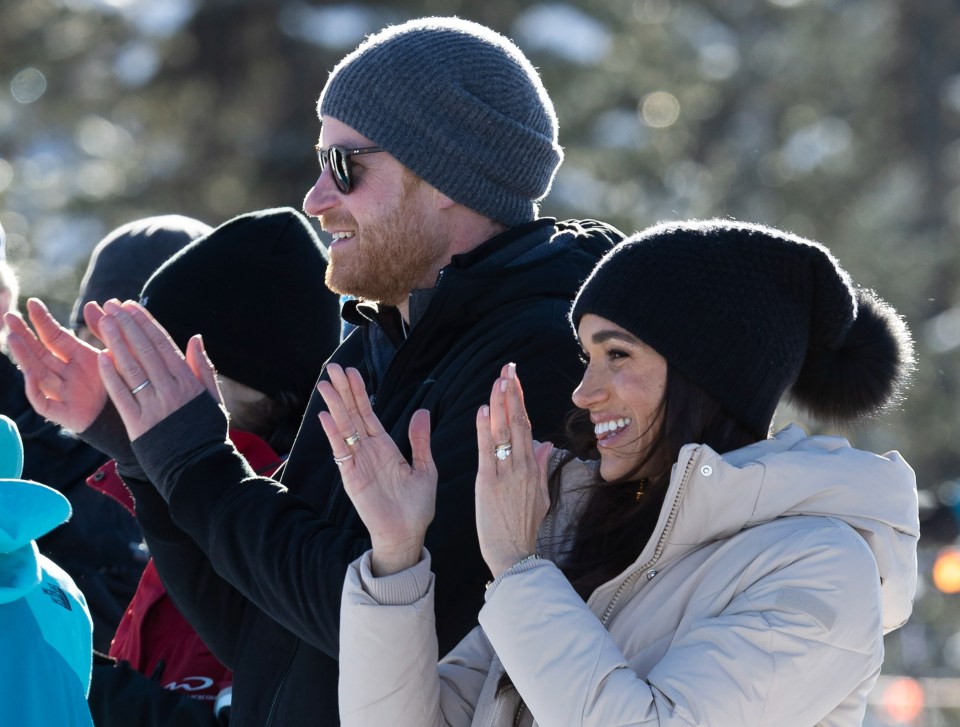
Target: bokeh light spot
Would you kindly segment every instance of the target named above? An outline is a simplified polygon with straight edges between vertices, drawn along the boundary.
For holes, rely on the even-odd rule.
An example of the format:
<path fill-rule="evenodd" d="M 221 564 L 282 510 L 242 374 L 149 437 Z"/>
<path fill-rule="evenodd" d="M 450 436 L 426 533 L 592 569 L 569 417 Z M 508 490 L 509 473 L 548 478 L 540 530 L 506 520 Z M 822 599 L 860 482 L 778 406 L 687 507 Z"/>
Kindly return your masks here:
<path fill-rule="evenodd" d="M 27 68 L 17 73 L 13 78 L 10 86 L 12 95 L 19 103 L 26 104 L 37 101 L 44 93 L 47 87 L 47 81 L 43 73 L 34 68 Z"/>
<path fill-rule="evenodd" d="M 680 111 L 679 102 L 675 96 L 667 92 L 659 91 L 648 94 L 643 98 L 640 104 L 640 116 L 645 124 L 654 128 L 666 128 L 673 125 L 679 117 Z"/>
<path fill-rule="evenodd" d="M 943 91 L 944 102 L 954 113 L 960 113 L 960 74 L 950 77 L 944 84 Z"/>
<path fill-rule="evenodd" d="M 115 59 L 114 66 L 114 72 L 118 80 L 127 87 L 139 87 L 145 85 L 155 76 L 161 65 L 161 60 L 156 48 L 149 42 L 132 42 L 120 50 Z"/>
<path fill-rule="evenodd" d="M 928 321 L 925 328 L 926 335 L 925 340 L 929 348 L 936 353 L 946 353 L 960 346 L 960 307 L 954 307 L 940 313 Z"/>
<path fill-rule="evenodd" d="M 315 7 L 302 2 L 291 2 L 283 5 L 278 18 L 279 26 L 283 32 L 291 37 L 303 40 L 321 47 L 333 49 L 351 49 L 367 34 L 376 29 L 379 19 L 374 11 L 352 4 L 326 5 L 322 7 Z"/>
<path fill-rule="evenodd" d="M 924 706 L 924 693 L 922 685 L 916 680 L 908 677 L 903 677 L 890 682 L 883 694 L 882 703 L 887 714 L 896 724 L 910 724 L 920 715 Z"/>
<path fill-rule="evenodd" d="M 698 50 L 700 61 L 699 65 L 702 73 L 709 78 L 719 80 L 724 80 L 731 77 L 739 69 L 741 62 L 739 51 L 733 44 L 725 42 L 713 42 L 702 46 Z"/>
<path fill-rule="evenodd" d="M 934 584 L 941 592 L 949 594 L 960 593 L 960 549 L 954 548 L 947 548 L 940 551 L 934 563 L 932 575 Z"/>
<path fill-rule="evenodd" d="M 608 56 L 612 48 L 611 33 L 605 25 L 573 6 L 559 3 L 550 3 L 533 6 L 520 15 L 515 22 L 511 35 L 526 49 L 545 51 L 571 62 L 586 66 L 598 64 Z M 577 28 L 575 33 L 570 32 L 570 28 Z"/>
<path fill-rule="evenodd" d="M 10 185 L 13 179 L 13 168 L 11 164 L 4 159 L 0 158 L 0 193 L 6 190 Z"/>

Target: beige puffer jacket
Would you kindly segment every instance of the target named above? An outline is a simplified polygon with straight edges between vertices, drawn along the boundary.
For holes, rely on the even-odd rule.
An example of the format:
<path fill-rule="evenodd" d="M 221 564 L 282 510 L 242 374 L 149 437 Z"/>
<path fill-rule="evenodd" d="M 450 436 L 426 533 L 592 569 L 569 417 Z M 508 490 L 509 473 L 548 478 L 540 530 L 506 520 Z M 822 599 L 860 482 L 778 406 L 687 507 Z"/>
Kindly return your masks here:
<path fill-rule="evenodd" d="M 585 605 L 549 559 L 528 561 L 504 573 L 488 591 L 479 626 L 437 665 L 429 556 L 411 570 L 378 580 L 370 574 L 368 553 L 349 568 L 342 601 L 340 702 L 343 725 L 481 725 L 489 727 L 583 725 L 721 725 L 859 725 L 883 659 L 883 634 L 902 625 L 910 614 L 916 582 L 916 547 L 919 531 L 916 485 L 912 469 L 895 453 L 881 456 L 856 450 L 840 437 L 809 437 L 792 425 L 773 438 L 721 456 L 704 446 L 687 445 L 681 452 L 655 533 L 631 568 L 595 591 Z M 562 497 L 560 510 L 541 528 L 542 542 L 550 543 L 576 515 L 578 497 Z M 563 472 L 566 494 L 590 476 L 590 465 L 576 464 Z M 517 691 L 495 694 L 505 664 Z"/>

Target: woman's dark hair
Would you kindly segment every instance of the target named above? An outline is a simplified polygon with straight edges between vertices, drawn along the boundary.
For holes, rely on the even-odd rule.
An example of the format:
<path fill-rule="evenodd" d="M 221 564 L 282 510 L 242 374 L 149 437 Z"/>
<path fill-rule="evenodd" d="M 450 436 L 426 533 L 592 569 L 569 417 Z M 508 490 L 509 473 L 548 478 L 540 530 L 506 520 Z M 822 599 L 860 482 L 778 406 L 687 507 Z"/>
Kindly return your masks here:
<path fill-rule="evenodd" d="M 599 480 L 591 484 L 585 507 L 575 524 L 571 544 L 563 555 L 561 568 L 579 595 L 586 600 L 595 589 L 628 567 L 637 557 L 653 533 L 669 483 L 672 468 L 684 444 L 703 443 L 721 454 L 756 442 L 757 437 L 738 421 L 708 393 L 668 363 L 666 387 L 653 428 L 652 443 L 637 467 L 650 474 L 643 478 L 628 476 L 621 480 L 610 482 Z M 585 411 L 576 409 L 568 418 L 568 436 L 572 446 L 567 458 L 594 458 L 598 456 L 593 428 Z M 551 478 L 551 501 L 556 503 L 562 466 L 556 468 Z"/>
<path fill-rule="evenodd" d="M 659 406 L 659 416 L 655 418 L 651 445 L 636 468 L 654 472 L 652 476 L 626 478 L 611 482 L 599 479 L 586 485 L 589 491 L 586 504 L 576 523 L 572 524 L 572 542 L 561 555 L 559 566 L 578 594 L 586 601 L 594 590 L 627 568 L 637 557 L 653 533 L 669 484 L 672 467 L 684 445 L 692 443 L 706 444 L 720 454 L 755 443 L 757 437 L 738 421 L 709 394 L 668 363 L 665 392 Z M 571 444 L 566 456 L 550 475 L 551 509 L 557 506 L 563 466 L 575 458 L 596 460 L 599 456 L 593 427 L 586 410 L 576 409 L 568 415 L 566 423 L 567 441 Z M 514 686 L 506 672 L 497 685 L 498 696 Z"/>

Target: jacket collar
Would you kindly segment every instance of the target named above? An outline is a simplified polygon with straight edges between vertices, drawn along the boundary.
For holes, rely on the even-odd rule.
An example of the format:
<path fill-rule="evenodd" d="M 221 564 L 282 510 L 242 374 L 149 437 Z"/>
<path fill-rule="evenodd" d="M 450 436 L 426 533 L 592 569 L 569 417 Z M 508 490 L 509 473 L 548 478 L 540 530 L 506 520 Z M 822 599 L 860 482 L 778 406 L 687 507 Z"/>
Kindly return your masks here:
<path fill-rule="evenodd" d="M 836 436 L 808 436 L 798 425 L 789 425 L 773 437 L 721 456 L 705 445 L 685 445 L 672 472 L 669 487 L 654 534 L 624 576 L 639 569 L 661 568 L 706 543 L 731 537 L 737 533 L 782 517 L 799 516 L 829 517 L 844 521 L 862 536 L 876 558 L 882 582 L 885 629 L 900 627 L 910 613 L 916 582 L 916 544 L 919 537 L 919 517 L 915 473 L 896 451 L 881 455 L 855 449 L 844 438 Z M 558 517 L 568 521 L 574 514 L 568 509 Z M 582 485 L 587 473 L 571 478 Z M 597 470 L 595 464 L 584 463 L 588 472 Z M 565 472 L 564 494 L 569 493 Z"/>
<path fill-rule="evenodd" d="M 530 250 L 548 241 L 556 223 L 553 218 L 542 218 L 507 230 L 485 241 L 469 252 L 453 257 L 448 267 L 461 270 L 493 268 L 503 266 L 522 256 Z M 365 301 L 347 301 L 343 307 L 344 318 L 353 325 L 361 325 L 369 321 L 375 321 L 388 332 L 399 331 L 396 308 Z M 414 289 L 409 296 L 410 329 L 415 326 L 429 305 L 436 290 L 436 285 L 430 288 Z M 388 336 L 398 345 L 395 334 Z M 443 269 L 438 277 L 438 285 L 443 276 Z"/>

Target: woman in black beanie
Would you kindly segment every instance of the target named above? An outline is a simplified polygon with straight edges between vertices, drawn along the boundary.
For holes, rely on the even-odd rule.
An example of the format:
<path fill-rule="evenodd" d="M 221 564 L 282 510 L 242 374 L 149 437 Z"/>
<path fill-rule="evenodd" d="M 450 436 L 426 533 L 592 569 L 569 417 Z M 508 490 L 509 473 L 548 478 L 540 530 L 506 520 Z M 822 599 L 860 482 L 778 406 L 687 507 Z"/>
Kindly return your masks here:
<path fill-rule="evenodd" d="M 770 435 L 774 412 L 784 393 L 817 418 L 842 425 L 880 412 L 897 401 L 914 365 L 910 332 L 895 311 L 871 292 L 856 287 L 825 246 L 760 225 L 716 220 L 661 224 L 634 236 L 609 253 L 584 284 L 570 314 L 587 361 L 570 426 L 574 452 L 531 441 L 517 371 L 507 365 L 478 416 L 477 520 L 482 552 L 493 576 L 477 628 L 437 666 L 432 619 L 433 580 L 422 537 L 433 515 L 436 480 L 429 451 L 428 420 L 415 416 L 410 433 L 414 464 L 407 466 L 378 426 L 356 371 L 333 370 L 321 389 L 330 411 L 320 416 L 344 475 L 345 486 L 371 534 L 374 548 L 349 567 L 342 603 L 340 698 L 343 724 L 558 725 L 859 725 L 883 660 L 883 636 L 908 619 L 916 584 L 917 496 L 913 472 L 897 453 L 878 455 L 856 450 L 839 436 L 808 436 L 795 424 Z"/>

